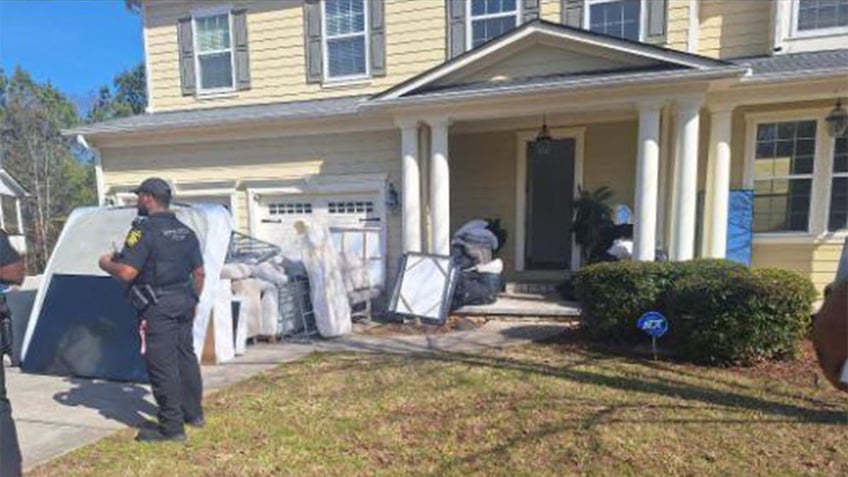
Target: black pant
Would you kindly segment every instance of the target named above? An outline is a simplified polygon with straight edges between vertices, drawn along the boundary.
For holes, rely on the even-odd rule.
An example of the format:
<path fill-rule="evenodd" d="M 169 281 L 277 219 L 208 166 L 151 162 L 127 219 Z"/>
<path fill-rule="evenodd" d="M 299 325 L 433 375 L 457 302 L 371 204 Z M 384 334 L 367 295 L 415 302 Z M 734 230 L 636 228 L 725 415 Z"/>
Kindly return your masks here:
<path fill-rule="evenodd" d="M 202 417 L 202 382 L 197 358 L 193 347 L 192 328 L 196 300 L 187 294 L 179 293 L 166 295 L 160 298 L 159 303 L 147 309 L 141 317 L 147 321 L 146 346 L 146 362 L 154 397 L 159 407 L 158 418 L 161 431 L 165 434 L 172 435 L 184 432 L 183 423 Z"/>
<path fill-rule="evenodd" d="M 2 360 L 2 354 L 0 354 L 0 476 L 16 477 L 21 475 L 21 455 L 15 425 L 11 413 L 11 406 L 6 396 L 5 377 L 5 370 Z"/>

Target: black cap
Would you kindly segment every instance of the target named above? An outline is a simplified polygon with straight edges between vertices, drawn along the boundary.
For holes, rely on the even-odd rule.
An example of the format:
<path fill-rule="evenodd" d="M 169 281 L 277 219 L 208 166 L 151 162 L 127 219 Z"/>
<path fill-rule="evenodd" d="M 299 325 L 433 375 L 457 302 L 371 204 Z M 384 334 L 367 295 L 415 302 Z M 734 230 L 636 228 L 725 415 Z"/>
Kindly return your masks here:
<path fill-rule="evenodd" d="M 171 189 L 167 182 L 160 178 L 148 178 L 141 183 L 138 187 L 131 191 L 136 194 L 144 193 L 148 193 L 158 200 L 169 202 L 171 199 Z"/>

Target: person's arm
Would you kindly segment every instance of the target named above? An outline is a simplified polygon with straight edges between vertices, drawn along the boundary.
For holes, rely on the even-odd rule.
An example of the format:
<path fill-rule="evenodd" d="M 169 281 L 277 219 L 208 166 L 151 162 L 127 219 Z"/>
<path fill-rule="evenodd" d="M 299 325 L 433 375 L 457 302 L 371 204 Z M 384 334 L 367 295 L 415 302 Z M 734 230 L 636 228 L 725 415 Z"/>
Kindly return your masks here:
<path fill-rule="evenodd" d="M 150 254 L 151 248 L 151 237 L 148 236 L 149 232 L 142 227 L 133 227 L 127 235 L 123 249 L 120 254 L 108 253 L 100 257 L 99 264 L 100 268 L 111 276 L 123 282 L 130 283 L 135 280 Z"/>
<path fill-rule="evenodd" d="M 201 295 L 205 281 L 205 271 L 203 265 L 194 269 L 192 273 L 193 281 L 195 292 L 198 297 Z"/>
<path fill-rule="evenodd" d="M 131 266 L 114 260 L 114 254 L 110 253 L 100 257 L 99 264 L 100 268 L 114 278 L 127 283 L 134 281 L 138 277 L 139 270 Z"/>
<path fill-rule="evenodd" d="M 20 285 L 23 281 L 25 276 L 25 268 L 24 264 L 16 250 L 12 247 L 7 235 L 4 231 L 0 231 L 0 283 Z"/>

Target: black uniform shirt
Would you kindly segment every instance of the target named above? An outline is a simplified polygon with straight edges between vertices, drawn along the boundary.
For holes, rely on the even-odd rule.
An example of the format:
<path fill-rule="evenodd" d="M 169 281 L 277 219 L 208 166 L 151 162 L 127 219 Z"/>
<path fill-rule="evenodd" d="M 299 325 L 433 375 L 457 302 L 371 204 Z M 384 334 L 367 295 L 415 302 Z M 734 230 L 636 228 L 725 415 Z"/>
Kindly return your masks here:
<path fill-rule="evenodd" d="M 123 249 L 117 261 L 137 269 L 139 273 L 136 283 L 140 285 L 146 284 L 156 287 L 166 287 L 188 283 L 193 271 L 203 265 L 202 255 L 196 234 L 188 227 L 177 219 L 172 212 L 154 214 L 148 217 L 136 220 L 127 236 Z"/>

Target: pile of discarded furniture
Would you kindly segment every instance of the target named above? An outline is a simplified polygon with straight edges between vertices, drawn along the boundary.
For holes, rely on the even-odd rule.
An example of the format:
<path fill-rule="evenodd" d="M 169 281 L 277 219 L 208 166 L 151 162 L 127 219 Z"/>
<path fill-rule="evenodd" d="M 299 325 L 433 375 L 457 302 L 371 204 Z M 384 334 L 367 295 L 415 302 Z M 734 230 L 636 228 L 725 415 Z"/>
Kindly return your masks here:
<path fill-rule="evenodd" d="M 486 220 L 479 219 L 470 221 L 457 230 L 451 241 L 451 262 L 459 270 L 452 300 L 451 309 L 457 309 L 467 305 L 482 305 L 494 303 L 503 288 L 503 263 L 501 259 L 493 258 L 494 253 L 502 247 L 501 241 L 492 229 L 492 224 Z"/>

